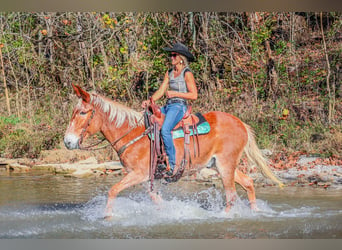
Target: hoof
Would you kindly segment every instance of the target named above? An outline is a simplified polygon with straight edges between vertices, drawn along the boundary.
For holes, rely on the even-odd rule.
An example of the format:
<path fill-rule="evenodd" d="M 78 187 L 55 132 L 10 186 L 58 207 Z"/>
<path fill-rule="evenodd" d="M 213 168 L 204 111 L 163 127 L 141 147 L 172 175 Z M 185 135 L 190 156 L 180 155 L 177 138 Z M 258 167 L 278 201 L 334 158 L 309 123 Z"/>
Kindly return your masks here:
<path fill-rule="evenodd" d="M 109 215 L 108 215 L 104 217 L 104 220 L 108 221 L 112 221 L 113 220 L 113 216 Z"/>
<path fill-rule="evenodd" d="M 225 209 L 225 213 L 229 213 L 231 209 L 231 207 L 226 207 Z"/>
<path fill-rule="evenodd" d="M 261 210 L 256 206 L 252 206 L 251 209 L 252 211 L 256 212 L 260 212 Z"/>

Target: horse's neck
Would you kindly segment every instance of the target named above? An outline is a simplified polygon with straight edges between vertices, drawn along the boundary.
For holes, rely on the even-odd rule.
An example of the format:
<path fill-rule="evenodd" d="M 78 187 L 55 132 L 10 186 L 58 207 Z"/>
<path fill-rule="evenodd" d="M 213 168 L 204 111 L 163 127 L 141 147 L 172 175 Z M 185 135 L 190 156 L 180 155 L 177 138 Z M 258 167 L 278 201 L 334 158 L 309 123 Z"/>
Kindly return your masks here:
<path fill-rule="evenodd" d="M 116 150 L 118 149 L 141 134 L 142 134 L 144 130 L 144 126 L 140 125 L 134 125 L 136 126 L 129 125 L 129 121 L 125 121 L 120 127 L 115 126 L 115 121 L 111 122 L 107 119 L 104 119 L 104 120 L 101 131 L 102 133 L 105 137 L 110 143 L 115 143 L 114 147 Z"/>
<path fill-rule="evenodd" d="M 121 140 L 117 144 L 119 145 L 130 140 L 139 135 L 144 131 L 144 126 L 137 123 L 141 123 L 141 117 L 137 114 L 140 114 L 123 105 L 102 97 L 94 96 L 94 106 L 97 107 L 97 113 L 102 117 L 97 121 L 101 123 L 100 128 L 102 133 L 108 141 L 112 143 L 118 140 Z"/>

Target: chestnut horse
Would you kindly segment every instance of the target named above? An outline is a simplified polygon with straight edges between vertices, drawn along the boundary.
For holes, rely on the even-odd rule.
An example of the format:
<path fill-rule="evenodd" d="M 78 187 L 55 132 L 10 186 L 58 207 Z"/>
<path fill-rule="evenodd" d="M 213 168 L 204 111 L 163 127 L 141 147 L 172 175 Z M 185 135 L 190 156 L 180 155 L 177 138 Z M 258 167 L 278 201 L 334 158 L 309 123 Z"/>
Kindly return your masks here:
<path fill-rule="evenodd" d="M 88 93 L 80 87 L 72 85 L 76 95 L 80 98 L 79 102 L 74 108 L 71 120 L 64 137 L 64 143 L 68 149 L 79 149 L 83 140 L 95 133 L 101 132 L 119 155 L 121 163 L 128 173 L 123 179 L 111 187 L 109 191 L 105 214 L 107 218 L 111 218 L 113 202 L 119 192 L 129 187 L 149 180 L 150 152 L 150 141 L 145 132 L 143 114 L 95 93 Z M 183 175 L 191 174 L 205 167 L 214 160 L 217 169 L 221 177 L 226 197 L 226 211 L 228 212 L 237 196 L 235 182 L 241 185 L 247 192 L 251 208 L 257 210 L 253 180 L 236 168 L 244 151 L 249 160 L 261 168 L 262 172 L 281 187 L 283 185 L 271 171 L 256 144 L 253 132 L 250 127 L 231 114 L 213 111 L 203 115 L 209 123 L 211 128 L 209 134 L 199 135 L 200 155 L 192 158 L 191 170 L 188 164 Z M 184 139 L 179 138 L 175 140 L 176 154 L 176 164 L 180 165 L 184 155 Z M 157 192 L 148 190 L 154 202 L 159 202 L 161 199 Z M 193 155 L 193 145 L 190 145 L 190 151 Z"/>

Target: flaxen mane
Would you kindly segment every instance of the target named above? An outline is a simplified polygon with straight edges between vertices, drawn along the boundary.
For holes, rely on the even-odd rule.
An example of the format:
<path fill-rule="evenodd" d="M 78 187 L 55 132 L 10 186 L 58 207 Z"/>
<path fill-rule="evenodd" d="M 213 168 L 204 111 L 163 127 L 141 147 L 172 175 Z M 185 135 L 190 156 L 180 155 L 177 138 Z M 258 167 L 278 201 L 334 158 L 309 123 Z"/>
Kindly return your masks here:
<path fill-rule="evenodd" d="M 125 121 L 128 121 L 130 126 L 134 127 L 136 126 L 143 125 L 142 113 L 136 111 L 121 104 L 107 98 L 106 98 L 92 92 L 91 97 L 91 101 L 94 105 L 95 106 L 99 107 L 104 113 L 108 113 L 108 115 L 110 122 L 116 121 L 115 122 L 115 126 L 118 128 L 122 126 Z"/>

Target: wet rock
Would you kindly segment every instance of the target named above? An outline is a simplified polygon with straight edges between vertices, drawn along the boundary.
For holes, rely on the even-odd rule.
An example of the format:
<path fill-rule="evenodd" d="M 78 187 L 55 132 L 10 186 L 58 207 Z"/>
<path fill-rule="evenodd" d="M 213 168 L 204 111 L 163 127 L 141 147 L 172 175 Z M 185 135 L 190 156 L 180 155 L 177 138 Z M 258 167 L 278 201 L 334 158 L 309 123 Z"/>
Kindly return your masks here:
<path fill-rule="evenodd" d="M 342 185 L 342 178 L 337 178 L 336 180 L 335 178 L 334 184 L 341 185 Z"/>
<path fill-rule="evenodd" d="M 30 170 L 31 169 L 30 165 L 31 161 L 26 159 L 18 158 L 20 159 L 12 159 L 0 158 L 0 168 L 4 170 L 18 172 L 26 172 Z"/>
<path fill-rule="evenodd" d="M 261 150 L 260 150 L 262 154 L 264 157 L 268 157 L 272 155 L 273 153 L 271 150 L 267 149 L 263 149 Z"/>
<path fill-rule="evenodd" d="M 292 173 L 282 171 L 284 172 L 280 173 L 280 178 L 285 180 L 292 181 L 297 179 L 297 177 Z"/>
<path fill-rule="evenodd" d="M 41 151 L 40 156 L 38 159 L 40 162 L 45 164 L 50 163 L 66 163 L 77 162 L 81 160 L 83 160 L 90 157 L 94 157 L 99 161 L 106 161 L 110 159 L 114 160 L 118 160 L 118 159 L 115 152 L 109 147 L 107 149 L 91 151 L 86 151 L 77 149 L 75 150 L 69 150 L 65 148 L 63 144 L 61 144 L 61 148 L 60 149 L 52 150 L 45 150 Z"/>
<path fill-rule="evenodd" d="M 217 171 L 213 169 L 203 168 L 200 172 L 197 177 L 198 180 L 208 180 L 213 179 L 211 178 L 218 175 Z"/>
<path fill-rule="evenodd" d="M 91 171 L 93 172 L 93 176 L 94 175 L 97 177 L 103 176 L 108 174 L 104 171 L 96 170 Z"/>
<path fill-rule="evenodd" d="M 115 170 L 107 169 L 106 174 L 109 176 L 121 176 L 122 174 L 122 170 L 121 169 L 117 170 Z"/>
<path fill-rule="evenodd" d="M 81 161 L 77 162 L 77 164 L 98 164 L 98 162 L 96 158 L 94 157 L 90 157 L 86 159 Z"/>
<path fill-rule="evenodd" d="M 312 175 L 308 176 L 308 181 L 312 183 L 316 183 L 320 180 L 317 178 L 317 175 Z"/>
<path fill-rule="evenodd" d="M 297 182 L 301 184 L 307 183 L 308 181 L 307 177 L 303 174 L 299 175 L 297 178 Z"/>
<path fill-rule="evenodd" d="M 342 174 L 340 173 L 334 173 L 333 176 L 336 177 L 342 177 Z"/>
<path fill-rule="evenodd" d="M 70 163 L 58 164 L 54 163 L 46 164 L 42 164 L 33 166 L 33 169 L 46 170 L 52 171 L 56 173 L 57 174 L 70 174 L 74 176 L 79 177 L 86 176 L 90 174 L 97 174 L 94 172 L 95 170 L 102 171 L 103 174 L 106 170 L 117 170 L 122 171 L 123 167 L 120 162 L 114 161 L 110 162 L 98 163 L 97 159 L 94 157 L 89 157 L 91 158 L 74 163 Z"/>
<path fill-rule="evenodd" d="M 254 184 L 262 184 L 264 183 L 266 178 L 265 178 L 263 174 L 259 173 L 252 173 L 248 175 L 248 176 L 252 178 L 254 182 Z"/>
<path fill-rule="evenodd" d="M 99 164 L 101 166 L 107 169 L 108 170 L 118 170 L 123 169 L 123 168 L 122 164 L 118 161 L 113 161 L 111 162 L 106 162 Z"/>
<path fill-rule="evenodd" d="M 71 174 L 71 176 L 81 178 L 89 177 L 94 176 L 94 171 L 90 169 L 80 169 L 76 171 Z"/>
<path fill-rule="evenodd" d="M 318 180 L 322 182 L 327 182 L 331 181 L 331 180 L 330 176 L 326 173 L 322 173 L 318 175 Z"/>
<path fill-rule="evenodd" d="M 318 157 L 312 157 L 302 156 L 297 162 L 297 164 L 303 166 L 308 165 L 308 164 L 313 162 L 317 160 L 318 159 L 320 158 Z"/>
<path fill-rule="evenodd" d="M 12 164 L 8 164 L 6 167 L 8 171 L 21 172 L 25 172 L 30 170 L 31 168 L 28 166 L 16 163 L 10 163 Z"/>

